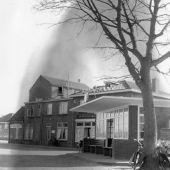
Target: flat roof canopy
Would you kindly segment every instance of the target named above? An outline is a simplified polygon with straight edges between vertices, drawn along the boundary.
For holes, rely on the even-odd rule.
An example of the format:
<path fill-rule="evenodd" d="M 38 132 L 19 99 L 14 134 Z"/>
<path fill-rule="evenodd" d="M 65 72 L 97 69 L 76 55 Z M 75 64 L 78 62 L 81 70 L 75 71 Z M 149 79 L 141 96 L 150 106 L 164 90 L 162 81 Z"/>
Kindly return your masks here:
<path fill-rule="evenodd" d="M 70 111 L 77 112 L 86 112 L 91 113 L 106 112 L 113 109 L 113 108 L 118 107 L 124 106 L 127 105 L 142 105 L 142 98 L 126 97 L 122 97 L 116 96 L 118 97 L 112 96 L 103 96 L 101 97 L 100 97 L 91 101 L 84 103 L 83 104 L 78 106 L 71 109 L 70 110 Z M 170 100 L 160 99 L 154 99 L 154 106 L 157 107 L 170 107 Z"/>

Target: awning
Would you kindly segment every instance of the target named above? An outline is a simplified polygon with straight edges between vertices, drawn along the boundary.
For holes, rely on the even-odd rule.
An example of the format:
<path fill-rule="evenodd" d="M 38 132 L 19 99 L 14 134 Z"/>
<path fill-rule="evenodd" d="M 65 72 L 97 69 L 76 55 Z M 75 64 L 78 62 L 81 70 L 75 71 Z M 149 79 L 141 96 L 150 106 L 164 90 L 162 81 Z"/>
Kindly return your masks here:
<path fill-rule="evenodd" d="M 83 105 L 80 105 L 71 109 L 70 110 L 70 111 L 77 112 L 86 112 L 91 113 L 106 112 L 113 109 L 113 108 L 118 107 L 124 106 L 127 105 L 142 105 L 142 98 L 126 97 L 122 97 L 116 96 L 118 97 L 112 96 L 103 96 L 98 98 L 82 104 Z M 170 100 L 158 99 L 154 99 L 154 106 L 157 107 L 170 107 Z"/>

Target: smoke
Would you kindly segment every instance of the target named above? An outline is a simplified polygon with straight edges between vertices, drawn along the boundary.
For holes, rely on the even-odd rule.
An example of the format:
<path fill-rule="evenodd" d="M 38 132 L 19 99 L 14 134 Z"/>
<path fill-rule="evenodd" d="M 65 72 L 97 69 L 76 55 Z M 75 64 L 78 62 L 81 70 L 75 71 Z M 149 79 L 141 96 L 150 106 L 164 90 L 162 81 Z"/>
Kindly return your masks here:
<path fill-rule="evenodd" d="M 76 81 L 80 79 L 82 83 L 86 83 L 88 85 L 92 87 L 96 82 L 96 78 L 100 72 L 101 68 L 100 67 L 102 61 L 101 59 L 102 53 L 95 51 L 91 48 L 96 42 L 96 37 L 98 37 L 100 33 L 100 29 L 95 29 L 90 24 L 83 28 L 81 24 L 73 24 L 68 23 L 56 26 L 47 29 L 51 29 L 51 35 L 47 38 L 45 44 L 43 41 L 43 45 L 40 44 L 38 48 L 33 52 L 29 62 L 28 61 L 26 72 L 25 70 L 25 75 L 22 82 L 21 87 L 20 95 L 18 103 L 21 105 L 26 101 L 28 101 L 29 90 L 32 86 L 36 80 L 41 74 L 57 78 L 68 79 L 72 81 Z"/>

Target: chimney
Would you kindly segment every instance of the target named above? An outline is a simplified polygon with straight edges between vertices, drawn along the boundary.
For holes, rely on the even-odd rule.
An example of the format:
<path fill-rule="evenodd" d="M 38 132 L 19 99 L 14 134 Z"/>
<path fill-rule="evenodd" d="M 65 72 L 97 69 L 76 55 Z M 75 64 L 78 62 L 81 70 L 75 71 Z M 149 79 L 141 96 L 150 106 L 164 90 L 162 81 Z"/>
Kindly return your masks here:
<path fill-rule="evenodd" d="M 82 81 L 79 79 L 76 81 L 79 83 Z"/>

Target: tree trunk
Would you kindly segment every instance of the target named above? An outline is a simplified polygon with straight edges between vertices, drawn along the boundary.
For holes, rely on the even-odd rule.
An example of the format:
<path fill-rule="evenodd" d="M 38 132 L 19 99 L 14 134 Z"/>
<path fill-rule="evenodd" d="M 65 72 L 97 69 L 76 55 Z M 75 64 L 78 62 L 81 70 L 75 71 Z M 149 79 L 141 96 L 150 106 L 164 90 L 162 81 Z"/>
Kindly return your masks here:
<path fill-rule="evenodd" d="M 143 67 L 145 68 L 143 71 L 143 76 L 142 89 L 141 87 L 143 100 L 144 118 L 144 150 L 146 157 L 144 165 L 142 169 L 147 170 L 155 170 L 159 169 L 158 160 L 155 153 L 155 149 L 157 142 L 157 124 L 156 117 L 153 100 L 152 91 L 152 86 L 149 69 L 146 68 L 148 67 Z"/>

